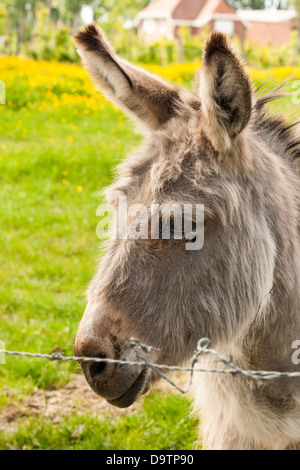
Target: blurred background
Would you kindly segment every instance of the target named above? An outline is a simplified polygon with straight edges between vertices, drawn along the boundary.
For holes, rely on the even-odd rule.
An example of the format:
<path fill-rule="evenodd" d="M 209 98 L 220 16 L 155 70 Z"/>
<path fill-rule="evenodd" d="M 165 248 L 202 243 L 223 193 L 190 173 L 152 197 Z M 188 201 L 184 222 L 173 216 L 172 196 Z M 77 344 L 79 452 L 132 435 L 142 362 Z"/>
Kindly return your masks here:
<path fill-rule="evenodd" d="M 58 351 L 72 356 L 75 334 L 86 305 L 85 292 L 97 268 L 97 263 L 104 250 L 95 233 L 99 220 L 96 214 L 101 190 L 114 180 L 114 168 L 142 141 L 131 121 L 97 92 L 82 67 L 74 46 L 73 33 L 93 20 L 103 27 L 113 45 L 120 55 L 179 86 L 193 87 L 194 75 L 200 70 L 204 41 L 212 30 L 225 32 L 235 41 L 245 59 L 255 87 L 263 86 L 259 92 L 276 87 L 292 75 L 293 79 L 288 86 L 294 95 L 275 102 L 270 106 L 270 112 L 285 114 L 292 121 L 299 118 L 300 82 L 299 56 L 300 0 L 181 0 L 0 0 L 0 325 L 0 339 L 7 349 L 51 354 Z M 177 394 L 163 382 L 159 386 L 160 392 L 152 391 L 143 402 L 123 411 L 113 408 L 91 392 L 75 363 L 55 363 L 19 357 L 6 357 L 6 364 L 0 364 L 0 449 L 154 449 L 175 450 L 195 448 L 199 423 L 192 417 L 190 400 Z M 174 377 L 175 381 L 181 383 L 182 377 Z"/>
<path fill-rule="evenodd" d="M 75 62 L 79 60 L 73 48 L 72 36 L 82 24 L 94 21 L 99 22 L 108 34 L 112 43 L 119 53 L 135 62 L 165 65 L 170 63 L 199 60 L 205 38 L 211 30 L 223 31 L 236 40 L 249 64 L 255 66 L 297 65 L 299 60 L 300 0 L 230 0 L 226 1 L 208 0 L 82 0 L 1 0 L 0 9 L 0 55 L 16 55 L 36 59 Z"/>

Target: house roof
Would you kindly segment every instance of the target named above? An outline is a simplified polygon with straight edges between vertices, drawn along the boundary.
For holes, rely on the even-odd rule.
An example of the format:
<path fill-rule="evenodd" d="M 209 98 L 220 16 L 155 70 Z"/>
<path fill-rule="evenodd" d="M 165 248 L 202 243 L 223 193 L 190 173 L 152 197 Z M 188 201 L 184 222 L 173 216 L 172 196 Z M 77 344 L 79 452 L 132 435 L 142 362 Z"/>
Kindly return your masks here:
<path fill-rule="evenodd" d="M 214 2 L 216 1 L 218 5 L 221 0 L 181 0 L 178 4 L 174 10 L 172 15 L 173 19 L 195 20 L 204 8 L 213 1 Z"/>
<path fill-rule="evenodd" d="M 219 4 L 223 0 L 153 0 L 149 5 L 139 12 L 138 16 L 140 19 L 145 18 L 161 18 L 166 17 L 174 19 L 183 20 L 195 20 L 200 14 L 202 10 L 208 10 L 213 11 Z"/>
<path fill-rule="evenodd" d="M 221 0 L 206 0 L 202 8 L 195 19 L 195 22 L 202 26 L 202 24 L 205 24 L 210 21 L 211 17 L 216 10 Z"/>
<path fill-rule="evenodd" d="M 225 19 L 242 22 L 247 29 L 248 26 L 247 21 L 237 14 L 236 11 L 228 6 L 228 12 L 218 13 L 218 8 L 221 3 L 226 4 L 226 0 L 154 0 L 136 16 L 136 20 L 137 24 L 140 20 L 147 19 L 154 19 L 165 18 L 173 21 L 175 25 L 187 24 L 194 27 L 202 27 L 214 19 Z"/>
<path fill-rule="evenodd" d="M 296 17 L 296 12 L 293 10 L 274 10 L 271 9 L 267 10 L 238 10 L 238 15 L 244 20 L 248 22 L 276 23 L 287 21 L 289 21 Z"/>
<path fill-rule="evenodd" d="M 181 0 L 153 0 L 149 5 L 139 12 L 137 16 L 141 19 L 144 18 L 153 18 L 172 17 L 173 12 Z"/>

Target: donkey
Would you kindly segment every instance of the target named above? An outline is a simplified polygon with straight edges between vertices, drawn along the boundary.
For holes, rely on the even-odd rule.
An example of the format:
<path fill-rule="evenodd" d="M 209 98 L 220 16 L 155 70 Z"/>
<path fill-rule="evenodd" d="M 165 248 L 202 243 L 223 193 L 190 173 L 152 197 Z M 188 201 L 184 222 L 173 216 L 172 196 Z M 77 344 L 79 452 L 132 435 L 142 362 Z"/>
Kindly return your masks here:
<path fill-rule="evenodd" d="M 88 290 L 88 303 L 77 333 L 74 350 L 77 355 L 138 361 L 137 355 L 128 344 L 128 338 L 135 337 L 153 348 L 149 356 L 153 362 L 173 365 L 182 363 L 192 356 L 200 337 L 211 338 L 213 347 L 246 370 L 299 371 L 292 361 L 292 343 L 300 337 L 300 302 L 299 185 L 300 139 L 295 127 L 279 117 L 270 117 L 265 104 L 281 96 L 278 90 L 260 97 L 255 92 L 239 55 L 225 35 L 214 32 L 206 42 L 196 93 L 177 88 L 118 57 L 100 29 L 92 23 L 76 35 L 78 51 L 96 86 L 116 105 L 138 121 L 145 136 L 144 144 L 119 167 L 118 179 L 106 192 L 107 201 L 115 208 L 115 218 L 119 217 L 118 200 L 126 195 L 129 204 L 203 204 L 205 208 L 204 225 L 205 240 L 202 250 L 186 250 L 187 238 L 154 239 L 111 239 L 98 271 Z M 296 377 L 264 381 L 238 375 L 197 373 L 194 384 L 195 409 L 199 410 L 203 447 L 209 449 L 300 449 L 300 382 Z M 136 365 L 99 364 L 91 361 L 81 365 L 87 381 L 95 392 L 117 407 L 128 407 L 143 394 L 157 378 L 149 368 Z M 206 367 L 221 367 L 207 353 L 202 360 Z"/>

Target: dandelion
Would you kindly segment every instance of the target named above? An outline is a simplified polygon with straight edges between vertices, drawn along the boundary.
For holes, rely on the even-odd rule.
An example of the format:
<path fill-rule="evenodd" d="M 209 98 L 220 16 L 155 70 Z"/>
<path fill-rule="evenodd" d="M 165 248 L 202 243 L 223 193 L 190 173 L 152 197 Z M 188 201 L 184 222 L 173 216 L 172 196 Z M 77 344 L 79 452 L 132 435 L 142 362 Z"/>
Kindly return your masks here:
<path fill-rule="evenodd" d="M 81 193 L 83 191 L 83 187 L 81 186 L 77 186 L 76 190 L 77 190 L 78 193 Z"/>
<path fill-rule="evenodd" d="M 21 112 L 26 112 L 30 109 L 36 111 L 59 109 L 76 108 L 83 115 L 90 115 L 95 112 L 108 109 L 116 111 L 116 124 L 123 128 L 126 123 L 116 106 L 110 105 L 104 97 L 96 92 L 86 73 L 81 66 L 55 62 L 24 60 L 14 57 L 2 57 L 0 61 L 0 73 L 4 76 L 9 89 L 16 89 L 16 77 L 21 78 L 21 82 L 26 83 L 26 90 L 20 88 L 21 95 L 7 100 L 8 106 L 17 109 Z M 170 81 L 177 83 L 189 83 L 193 79 L 195 72 L 200 69 L 201 63 L 193 63 L 173 64 L 166 66 L 153 65 L 143 66 L 146 70 L 157 74 Z M 295 78 L 300 79 L 299 67 L 277 67 L 264 70 L 250 69 L 251 77 L 259 84 L 268 78 L 272 81 L 283 81 L 295 72 Z M 64 88 L 60 95 L 54 92 L 56 83 L 64 83 Z M 261 53 L 261 63 L 274 62 L 272 58 L 265 56 Z M 60 123 L 69 126 L 68 119 L 60 117 Z M 48 122 L 53 122 L 56 118 L 51 117 Z M 19 120 L 17 126 L 22 126 Z M 71 129 L 76 130 L 74 124 Z"/>
<path fill-rule="evenodd" d="M 50 140 L 49 138 L 49 143 L 52 144 L 54 144 L 55 141 L 52 137 Z"/>
<path fill-rule="evenodd" d="M 61 184 L 65 184 L 63 185 L 67 184 L 68 180 L 67 182 L 67 179 L 63 178 L 61 182 L 63 183 Z"/>
<path fill-rule="evenodd" d="M 74 138 L 73 140 L 73 137 L 67 137 L 68 142 L 71 142 L 69 143 L 73 142 Z"/>
<path fill-rule="evenodd" d="M 7 149 L 7 145 L 2 145 L 1 148 L 2 150 L 6 150 Z"/>

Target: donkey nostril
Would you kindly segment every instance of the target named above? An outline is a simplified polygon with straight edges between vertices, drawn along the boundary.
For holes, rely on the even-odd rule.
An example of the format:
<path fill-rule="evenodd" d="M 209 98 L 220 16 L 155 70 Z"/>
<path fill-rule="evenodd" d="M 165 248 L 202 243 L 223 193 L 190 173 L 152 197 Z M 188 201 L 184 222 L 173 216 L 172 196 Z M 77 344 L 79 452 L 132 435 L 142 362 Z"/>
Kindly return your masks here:
<path fill-rule="evenodd" d="M 85 337 L 82 339 L 78 339 L 75 349 L 78 355 L 79 362 L 83 372 L 88 382 L 92 387 L 97 386 L 98 389 L 102 383 L 106 383 L 113 375 L 116 367 L 115 359 L 116 355 L 113 345 L 110 339 L 102 339 L 90 337 Z"/>
<path fill-rule="evenodd" d="M 103 376 L 106 371 L 108 364 L 105 362 L 95 362 L 91 364 L 89 369 L 92 379 L 96 380 L 101 378 L 101 380 Z M 104 355 L 99 355 L 99 358 L 101 358 L 105 359 L 107 357 Z"/>

